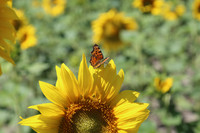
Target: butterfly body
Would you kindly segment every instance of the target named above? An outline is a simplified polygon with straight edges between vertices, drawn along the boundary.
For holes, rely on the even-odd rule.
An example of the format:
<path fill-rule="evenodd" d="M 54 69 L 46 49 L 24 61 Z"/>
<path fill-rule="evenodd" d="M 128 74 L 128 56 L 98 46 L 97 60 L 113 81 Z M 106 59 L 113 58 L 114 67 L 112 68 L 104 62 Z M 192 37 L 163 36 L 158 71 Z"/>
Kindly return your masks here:
<path fill-rule="evenodd" d="M 92 55 L 90 61 L 91 64 L 95 69 L 99 67 L 106 61 L 110 58 L 108 57 L 104 58 L 102 53 L 98 45 L 96 43 L 93 47 L 93 49 L 91 53 Z"/>

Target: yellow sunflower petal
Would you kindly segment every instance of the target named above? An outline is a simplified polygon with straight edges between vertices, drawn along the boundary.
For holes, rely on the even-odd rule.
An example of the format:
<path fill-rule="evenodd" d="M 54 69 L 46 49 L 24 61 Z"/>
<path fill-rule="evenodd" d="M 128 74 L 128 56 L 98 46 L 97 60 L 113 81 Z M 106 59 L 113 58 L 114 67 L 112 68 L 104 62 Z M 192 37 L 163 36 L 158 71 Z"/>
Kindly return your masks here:
<path fill-rule="evenodd" d="M 162 93 L 165 93 L 169 91 L 172 86 L 173 82 L 173 79 L 171 78 L 167 78 L 164 82 L 163 80 L 161 87 L 162 85 L 162 90 L 161 88 Z"/>
<path fill-rule="evenodd" d="M 109 104 L 113 107 L 117 105 L 123 104 L 123 103 L 127 101 L 132 102 L 133 102 L 138 98 L 139 94 L 138 92 L 130 90 L 125 90 L 121 92 L 119 93 L 121 94 L 117 95 L 114 99 L 113 98 L 111 104 Z"/>
<path fill-rule="evenodd" d="M 75 97 L 77 98 L 80 94 L 78 86 L 78 82 L 73 72 L 65 65 L 62 66 L 65 68 L 65 69 L 69 74 L 72 81 L 73 87 L 74 87 L 73 90 Z"/>
<path fill-rule="evenodd" d="M 56 73 L 57 75 L 56 88 L 60 89 L 61 87 L 62 89 L 61 84 L 61 67 L 60 69 L 57 65 L 56 68 Z"/>
<path fill-rule="evenodd" d="M 108 92 L 108 89 L 111 89 L 107 87 L 109 86 L 112 87 L 112 84 L 111 84 L 113 80 L 114 77 L 115 79 L 116 75 L 116 67 L 113 60 L 110 60 L 110 61 L 105 68 L 102 67 L 98 69 L 95 69 L 92 67 L 89 68 L 94 78 L 94 84 L 95 86 L 93 87 L 97 86 L 97 87 L 101 93 L 102 97 L 105 97 L 106 96 L 106 92 Z"/>
<path fill-rule="evenodd" d="M 116 76 L 116 66 L 113 60 L 111 59 L 105 68 L 103 72 L 102 70 L 102 74 L 101 74 L 105 81 L 110 82 L 112 82 L 113 78 L 113 76 Z"/>
<path fill-rule="evenodd" d="M 0 34 L 1 38 L 3 38 L 11 41 L 14 42 L 15 38 L 15 34 L 10 34 L 13 32 L 10 30 L 6 30 L 2 28 L 0 28 Z"/>
<path fill-rule="evenodd" d="M 14 26 L 9 23 L 11 22 L 7 21 L 0 21 L 0 30 L 2 31 L 6 31 L 15 32 Z"/>
<path fill-rule="evenodd" d="M 12 20 L 17 19 L 17 17 L 15 13 L 12 8 L 10 8 L 7 4 L 8 1 L 6 0 L 1 0 L 0 3 L 0 56 L 6 60 L 14 64 L 14 62 L 11 58 L 10 55 L 11 45 L 9 44 L 10 42 L 14 43 L 15 41 L 15 30 L 12 24 L 11 23 Z"/>
<path fill-rule="evenodd" d="M 40 133 L 58 133 L 58 128 L 44 129 L 39 128 L 35 128 L 31 127 L 35 132 Z"/>
<path fill-rule="evenodd" d="M 73 92 L 73 96 L 71 99 L 71 101 L 75 102 L 73 101 L 75 101 L 75 97 L 76 99 L 80 94 L 78 90 L 78 83 L 76 78 L 73 73 L 67 66 L 63 64 L 62 67 L 63 70 L 62 71 L 64 71 L 64 73 L 62 74 L 61 73 L 61 68 L 57 67 L 59 66 L 56 66 L 57 78 L 56 86 L 59 90 L 60 91 L 64 94 L 62 95 L 65 95 L 66 98 L 69 98 L 69 96 L 72 96 L 71 93 L 71 91 L 68 91 L 65 84 L 69 82 L 67 81 L 63 80 L 62 76 L 60 76 L 63 75 L 64 77 L 65 80 L 65 76 L 69 76 L 71 76 L 67 78 L 70 78 L 71 82 L 69 83 L 73 85 L 73 88 L 71 88 Z M 66 73 L 68 74 L 64 75 Z"/>
<path fill-rule="evenodd" d="M 56 87 L 50 84 L 40 81 L 39 80 L 39 84 L 42 91 L 46 98 L 50 100 L 52 102 L 59 105 L 66 107 L 69 105 L 69 101 L 64 97 L 63 98 L 63 94 L 56 89 Z"/>
<path fill-rule="evenodd" d="M 89 95 L 87 94 L 92 94 L 93 92 L 92 88 L 93 84 L 93 79 L 91 74 L 87 66 L 86 59 L 85 55 L 83 54 L 81 63 L 80 64 L 78 75 L 78 82 L 80 89 L 81 94 L 84 96 Z"/>
<path fill-rule="evenodd" d="M 122 115 L 127 116 L 131 115 L 146 109 L 147 108 L 149 104 L 145 103 L 131 103 L 128 101 L 124 102 L 125 103 L 118 105 L 120 106 L 117 106 L 114 108 L 116 116 L 117 115 L 118 116 Z M 130 116 L 129 118 L 131 118 Z"/>
<path fill-rule="evenodd" d="M 15 13 L 11 8 L 5 7 L 1 7 L 0 10 L 0 15 L 1 13 L 0 17 L 0 21 L 2 19 L 7 20 L 14 19 L 18 19 L 17 15 Z"/>
<path fill-rule="evenodd" d="M 6 49 L 6 50 L 9 54 L 11 47 L 8 43 L 3 40 L 0 40 L 0 48 L 3 47 L 1 48 Z"/>
<path fill-rule="evenodd" d="M 58 79 L 57 84 L 59 86 L 58 90 L 59 89 L 63 95 L 65 97 L 69 99 L 71 103 L 73 100 L 74 102 L 74 97 L 73 88 L 74 88 L 72 83 L 73 83 L 69 74 L 65 69 L 63 65 L 65 64 L 62 64 L 61 67 L 61 69 L 57 68 L 59 67 L 56 68 L 57 70 Z"/>
<path fill-rule="evenodd" d="M 14 62 L 8 54 L 6 53 L 0 48 L 0 53 L 1 57 L 10 62 L 13 64 L 16 64 Z"/>
<path fill-rule="evenodd" d="M 107 88 L 107 93 L 106 91 L 107 96 L 106 96 L 108 100 L 108 102 L 114 98 L 119 92 L 123 82 L 124 78 L 124 73 L 122 69 L 121 69 L 118 74 L 114 79 L 111 84 L 112 85 Z"/>
<path fill-rule="evenodd" d="M 66 93 L 65 95 L 70 98 L 68 99 L 72 102 L 74 102 L 75 101 L 77 97 L 76 95 L 78 92 L 76 81 L 74 77 L 74 75 L 71 71 L 70 73 L 71 70 L 64 64 L 62 64 L 61 69 L 61 81 L 63 92 Z"/>
<path fill-rule="evenodd" d="M 124 130 L 123 128 L 123 130 L 119 130 L 119 133 L 137 133 L 140 126 L 138 126 L 132 129 L 128 129 Z"/>
<path fill-rule="evenodd" d="M 64 111 L 65 109 L 64 108 L 53 103 L 45 103 L 43 104 L 42 104 L 30 106 L 28 108 L 36 109 L 36 110 L 40 111 L 40 113 L 44 116 L 55 116 L 64 115 Z"/>
<path fill-rule="evenodd" d="M 115 107 L 114 109 L 115 115 L 118 119 L 117 118 L 118 124 L 118 128 L 121 129 L 134 129 L 140 126 L 141 123 L 145 120 L 146 120 L 149 114 L 149 110 L 147 110 L 147 106 L 150 104 L 144 103 L 131 103 L 127 101 L 120 105 Z"/>
<path fill-rule="evenodd" d="M 23 119 L 17 124 L 19 124 L 27 126 L 31 126 L 32 128 L 47 129 L 57 128 L 59 126 L 60 122 L 60 121 L 62 117 L 48 117 L 40 115 L 36 115 L 25 119 Z"/>

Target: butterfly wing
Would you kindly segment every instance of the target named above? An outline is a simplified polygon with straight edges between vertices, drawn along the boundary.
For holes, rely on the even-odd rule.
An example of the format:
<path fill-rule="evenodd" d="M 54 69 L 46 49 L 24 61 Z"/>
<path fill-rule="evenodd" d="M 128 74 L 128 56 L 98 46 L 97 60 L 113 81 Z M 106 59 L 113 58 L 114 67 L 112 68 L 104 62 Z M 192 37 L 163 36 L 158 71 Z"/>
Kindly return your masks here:
<path fill-rule="evenodd" d="M 96 43 L 93 47 L 93 49 L 91 53 L 93 57 L 94 55 L 97 59 L 98 60 L 99 60 L 103 59 L 103 55 L 98 45 Z"/>
<path fill-rule="evenodd" d="M 92 55 L 90 60 L 90 64 L 94 67 L 98 61 L 96 56 L 94 56 Z"/>
<path fill-rule="evenodd" d="M 92 55 L 90 61 L 91 65 L 95 68 L 97 68 L 101 66 L 107 59 L 108 61 L 108 57 L 104 59 L 103 56 L 103 55 L 98 45 L 96 43 L 93 47 L 93 49 L 91 53 Z"/>
<path fill-rule="evenodd" d="M 108 57 L 106 57 L 106 58 L 99 61 L 94 65 L 96 66 L 93 66 L 95 69 L 99 67 L 110 58 Z"/>

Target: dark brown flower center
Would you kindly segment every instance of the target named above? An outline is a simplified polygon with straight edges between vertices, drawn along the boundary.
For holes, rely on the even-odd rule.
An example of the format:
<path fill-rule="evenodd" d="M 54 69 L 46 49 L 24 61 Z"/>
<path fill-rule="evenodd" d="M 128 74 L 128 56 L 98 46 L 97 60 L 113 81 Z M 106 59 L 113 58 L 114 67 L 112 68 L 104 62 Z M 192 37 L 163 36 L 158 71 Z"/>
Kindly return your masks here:
<path fill-rule="evenodd" d="M 27 38 L 28 36 L 26 32 L 22 37 L 20 41 L 20 43 L 24 42 Z"/>
<path fill-rule="evenodd" d="M 23 22 L 20 20 L 13 20 L 13 22 L 12 22 L 15 29 L 17 31 L 23 26 Z"/>
<path fill-rule="evenodd" d="M 104 28 L 103 26 L 105 36 L 109 38 L 116 37 L 120 36 L 119 35 L 119 31 L 121 28 L 121 24 L 119 23 L 120 24 L 116 24 L 117 22 L 108 21 L 104 26 Z"/>
<path fill-rule="evenodd" d="M 199 14 L 200 12 L 200 4 L 199 3 L 197 10 Z"/>
<path fill-rule="evenodd" d="M 153 7 L 154 0 L 142 0 L 143 6 L 147 6 L 152 5 Z"/>
<path fill-rule="evenodd" d="M 117 129 L 116 118 L 113 113 L 113 111 L 109 106 L 105 104 L 100 102 L 87 99 L 88 100 L 83 100 L 80 102 L 76 104 L 72 104 L 66 111 L 65 115 L 60 123 L 59 129 L 59 133 L 117 133 Z"/>

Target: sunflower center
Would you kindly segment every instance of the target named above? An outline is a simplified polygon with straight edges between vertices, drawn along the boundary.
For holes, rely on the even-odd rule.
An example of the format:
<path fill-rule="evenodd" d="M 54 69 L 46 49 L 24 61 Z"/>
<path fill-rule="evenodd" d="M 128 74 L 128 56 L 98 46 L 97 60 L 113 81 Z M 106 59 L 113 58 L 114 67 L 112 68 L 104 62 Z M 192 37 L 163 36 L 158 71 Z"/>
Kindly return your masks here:
<path fill-rule="evenodd" d="M 52 7 L 57 5 L 58 3 L 58 1 L 56 0 L 51 0 L 51 5 Z"/>
<path fill-rule="evenodd" d="M 106 38 L 107 37 L 115 37 L 119 36 L 119 28 L 121 27 L 116 26 L 113 22 L 109 22 L 105 25 L 104 29 Z"/>
<path fill-rule="evenodd" d="M 145 6 L 153 5 L 154 0 L 143 0 L 142 2 L 144 7 Z"/>
<path fill-rule="evenodd" d="M 27 38 L 28 36 L 26 32 L 22 37 L 20 41 L 20 43 L 24 42 Z"/>
<path fill-rule="evenodd" d="M 115 23 L 111 21 L 108 21 L 108 23 L 104 25 L 103 29 L 104 27 L 104 37 L 106 41 L 117 41 L 117 43 L 120 39 L 120 33 L 121 27 L 120 22 L 118 25 L 117 23 L 119 22 L 115 22 Z"/>
<path fill-rule="evenodd" d="M 16 31 L 17 31 L 21 28 L 23 24 L 22 25 L 22 21 L 18 20 L 13 20 L 12 22 Z"/>
<path fill-rule="evenodd" d="M 61 122 L 60 121 L 59 133 L 105 133 L 117 133 L 117 129 L 116 118 L 113 113 L 113 110 L 107 105 L 100 102 L 91 100 L 90 99 L 86 99 L 76 104 L 71 105 L 66 111 L 65 115 Z"/>
<path fill-rule="evenodd" d="M 200 3 L 197 10 L 198 10 L 198 13 L 200 13 Z"/>

